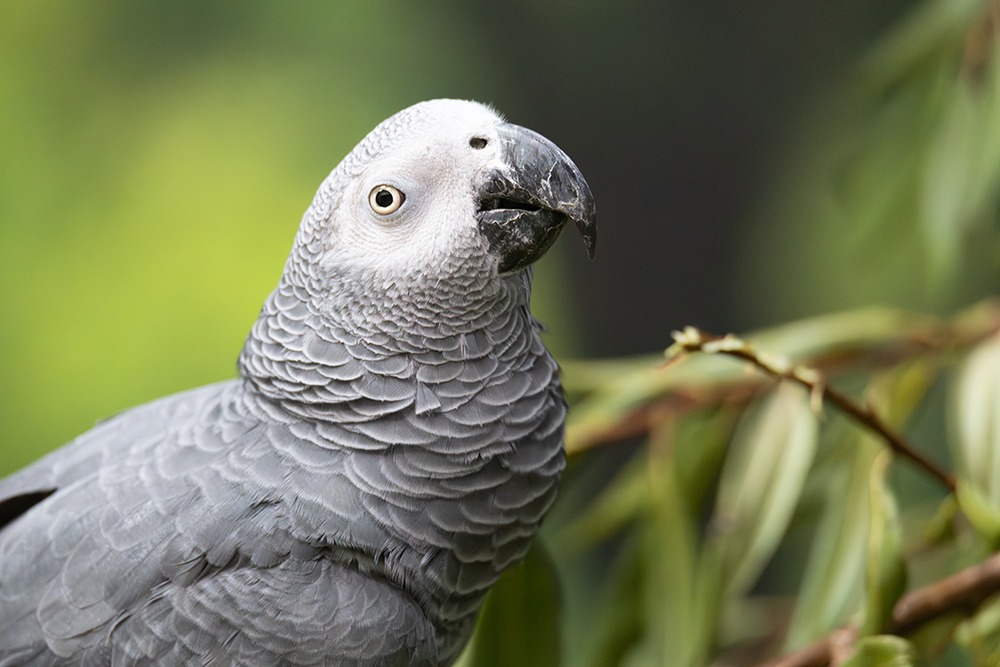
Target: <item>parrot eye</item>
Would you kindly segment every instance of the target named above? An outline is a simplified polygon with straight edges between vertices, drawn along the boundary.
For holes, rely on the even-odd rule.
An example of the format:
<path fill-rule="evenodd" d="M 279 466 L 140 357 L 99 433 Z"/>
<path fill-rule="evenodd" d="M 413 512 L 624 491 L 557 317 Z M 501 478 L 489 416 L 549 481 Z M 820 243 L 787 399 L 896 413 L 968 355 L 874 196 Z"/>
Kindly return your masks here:
<path fill-rule="evenodd" d="M 393 186 L 386 184 L 376 186 L 372 189 L 369 195 L 369 202 L 373 211 L 381 215 L 388 215 L 398 210 L 405 200 L 405 196 L 400 190 Z"/>
<path fill-rule="evenodd" d="M 469 141 L 469 145 L 474 149 L 479 150 L 485 148 L 489 141 L 485 137 L 473 136 Z"/>

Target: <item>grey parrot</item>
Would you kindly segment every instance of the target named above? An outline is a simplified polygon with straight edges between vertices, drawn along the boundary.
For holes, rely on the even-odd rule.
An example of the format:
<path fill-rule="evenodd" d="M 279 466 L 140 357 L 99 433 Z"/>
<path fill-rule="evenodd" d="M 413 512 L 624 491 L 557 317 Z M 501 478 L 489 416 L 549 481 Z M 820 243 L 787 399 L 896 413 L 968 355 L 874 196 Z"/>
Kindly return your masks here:
<path fill-rule="evenodd" d="M 539 325 L 529 312 L 530 268 L 571 220 L 592 256 L 596 239 L 595 207 L 590 189 L 575 164 L 552 142 L 476 102 L 437 100 L 413 105 L 379 124 L 324 180 L 301 223 L 279 285 L 268 297 L 239 357 L 239 378 L 159 399 L 110 419 L 0 483 L 0 665 L 449 665 L 470 637 L 483 597 L 502 571 L 522 558 L 555 496 L 564 461 L 563 430 L 566 409 L 555 363 L 541 343 Z"/>

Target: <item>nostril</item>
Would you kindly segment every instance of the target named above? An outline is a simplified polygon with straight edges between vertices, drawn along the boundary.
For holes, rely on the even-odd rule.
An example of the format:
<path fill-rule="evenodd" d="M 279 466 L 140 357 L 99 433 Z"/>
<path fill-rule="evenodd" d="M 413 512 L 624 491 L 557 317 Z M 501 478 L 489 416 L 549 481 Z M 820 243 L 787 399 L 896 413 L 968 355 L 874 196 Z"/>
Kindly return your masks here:
<path fill-rule="evenodd" d="M 469 145 L 474 149 L 479 150 L 485 148 L 489 141 L 486 138 L 477 136 L 472 136 L 469 141 Z"/>

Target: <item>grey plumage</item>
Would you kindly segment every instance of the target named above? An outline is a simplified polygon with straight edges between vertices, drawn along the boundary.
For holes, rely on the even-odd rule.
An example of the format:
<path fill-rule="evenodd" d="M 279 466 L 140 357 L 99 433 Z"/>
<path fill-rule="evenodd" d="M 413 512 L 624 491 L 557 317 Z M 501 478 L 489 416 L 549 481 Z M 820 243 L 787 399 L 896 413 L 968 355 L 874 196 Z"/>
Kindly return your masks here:
<path fill-rule="evenodd" d="M 592 252 L 596 231 L 592 199 L 580 172 L 557 147 L 475 103 L 441 100 L 411 106 L 375 128 L 324 181 L 303 220 L 279 285 L 267 300 L 240 357 L 240 378 L 161 399 L 110 419 L 0 484 L 0 665 L 434 665 L 451 663 L 469 637 L 483 596 L 504 569 L 521 558 L 554 497 L 563 463 L 562 434 L 565 409 L 555 365 L 528 310 L 530 272 L 522 269 L 545 251 L 567 219 L 577 224 Z M 375 210 L 374 196 L 384 186 L 401 197 L 402 207 L 386 215 Z"/>

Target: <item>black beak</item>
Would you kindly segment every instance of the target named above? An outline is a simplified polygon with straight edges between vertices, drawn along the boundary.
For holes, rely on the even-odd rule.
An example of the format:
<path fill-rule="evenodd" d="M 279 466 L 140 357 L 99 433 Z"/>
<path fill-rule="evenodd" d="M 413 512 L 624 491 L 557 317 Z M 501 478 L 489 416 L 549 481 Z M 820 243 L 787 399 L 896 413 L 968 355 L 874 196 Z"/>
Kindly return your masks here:
<path fill-rule="evenodd" d="M 568 156 L 548 139 L 528 129 L 512 124 L 503 124 L 499 128 L 497 137 L 501 166 L 484 173 L 479 190 L 479 208 L 477 215 L 480 230 L 489 242 L 490 251 L 499 257 L 499 273 L 509 273 L 525 268 L 543 255 L 557 238 L 567 220 L 573 221 L 583 238 L 589 257 L 593 258 L 597 238 L 596 210 L 590 188 L 580 171 Z"/>

